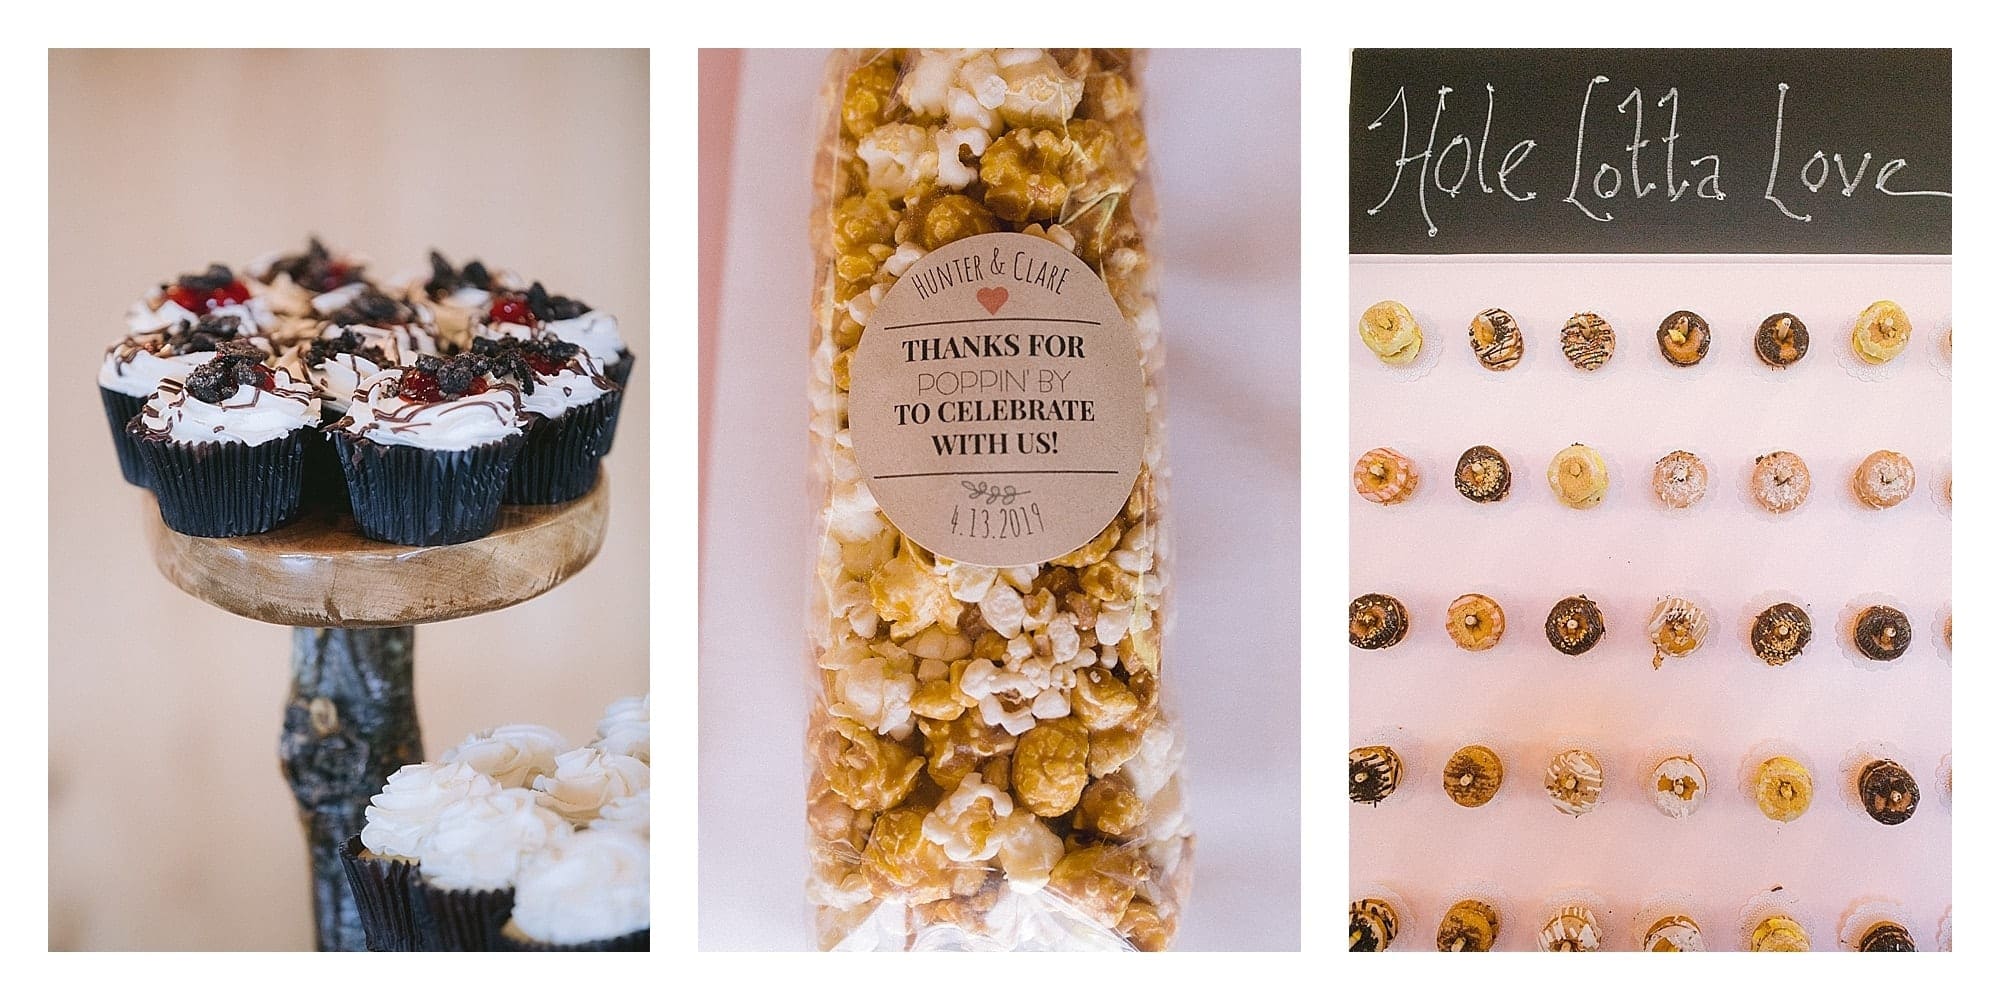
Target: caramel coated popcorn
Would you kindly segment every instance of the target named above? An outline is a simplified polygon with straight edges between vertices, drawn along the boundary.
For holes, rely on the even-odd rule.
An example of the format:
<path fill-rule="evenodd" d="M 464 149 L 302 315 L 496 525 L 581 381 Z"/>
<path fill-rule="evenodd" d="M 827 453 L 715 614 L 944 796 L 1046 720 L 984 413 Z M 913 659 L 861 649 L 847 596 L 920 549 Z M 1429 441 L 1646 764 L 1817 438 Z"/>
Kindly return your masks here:
<path fill-rule="evenodd" d="M 810 386 L 814 467 L 822 489 L 821 532 L 810 624 L 816 702 L 808 724 L 809 896 L 824 949 L 1164 949 L 1173 938 L 1188 883 L 1192 840 L 1182 804 L 1179 737 L 1160 703 L 1165 562 L 1159 522 L 1165 476 L 1158 382 L 1162 352 L 1151 259 L 1143 234 L 1151 223 L 1138 71 L 1127 49 L 854 50 L 832 59 L 812 237 L 817 264 Z M 1078 256 L 1104 284 L 1134 330 L 1145 377 L 1142 467 L 1124 509 L 1087 544 L 1038 566 L 988 567 L 958 563 L 909 540 L 884 516 L 855 460 L 846 417 L 853 353 L 887 291 L 925 254 L 962 239 L 1003 230 L 1034 235 Z"/>

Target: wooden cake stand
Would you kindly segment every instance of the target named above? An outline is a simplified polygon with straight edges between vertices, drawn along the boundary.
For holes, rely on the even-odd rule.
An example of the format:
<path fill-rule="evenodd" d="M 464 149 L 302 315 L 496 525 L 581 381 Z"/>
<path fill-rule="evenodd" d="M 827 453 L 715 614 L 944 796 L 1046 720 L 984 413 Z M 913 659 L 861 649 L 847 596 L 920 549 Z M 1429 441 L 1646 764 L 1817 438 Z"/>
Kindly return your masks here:
<path fill-rule="evenodd" d="M 359 535 L 350 514 L 307 510 L 296 521 L 269 533 L 235 538 L 199 538 L 168 531 L 147 492 L 150 544 L 158 570 L 184 592 L 236 615 L 293 628 L 292 679 L 279 749 L 282 767 L 298 804 L 310 851 L 317 945 L 322 952 L 366 950 L 358 913 L 336 851 L 364 822 L 364 807 L 399 766 L 424 760 L 412 686 L 414 626 L 491 612 L 539 596 L 585 567 L 601 548 L 608 517 L 608 482 L 601 472 L 594 490 L 573 502 L 549 506 L 504 507 L 492 534 L 458 545 L 416 548 L 372 541 Z"/>

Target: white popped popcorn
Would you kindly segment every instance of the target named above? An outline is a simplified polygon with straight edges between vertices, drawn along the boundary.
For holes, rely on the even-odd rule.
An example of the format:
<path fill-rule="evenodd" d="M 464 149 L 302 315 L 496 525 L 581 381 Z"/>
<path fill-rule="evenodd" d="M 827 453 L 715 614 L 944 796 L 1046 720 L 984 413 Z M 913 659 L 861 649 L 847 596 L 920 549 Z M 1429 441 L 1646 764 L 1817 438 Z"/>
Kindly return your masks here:
<path fill-rule="evenodd" d="M 888 193 L 895 198 L 902 198 L 913 188 L 930 183 L 936 179 L 940 162 L 939 145 L 933 143 L 931 135 L 923 126 L 904 124 L 888 124 L 876 129 L 860 141 L 856 153 L 867 166 L 870 186 Z"/>
<path fill-rule="evenodd" d="M 942 847 L 946 856 L 957 862 L 984 861 L 994 857 L 1000 850 L 1001 842 L 997 836 L 998 821 L 1012 814 L 1014 808 L 1012 799 L 1004 790 L 983 782 L 977 772 L 966 776 L 955 790 L 941 801 L 922 822 L 924 836 Z"/>

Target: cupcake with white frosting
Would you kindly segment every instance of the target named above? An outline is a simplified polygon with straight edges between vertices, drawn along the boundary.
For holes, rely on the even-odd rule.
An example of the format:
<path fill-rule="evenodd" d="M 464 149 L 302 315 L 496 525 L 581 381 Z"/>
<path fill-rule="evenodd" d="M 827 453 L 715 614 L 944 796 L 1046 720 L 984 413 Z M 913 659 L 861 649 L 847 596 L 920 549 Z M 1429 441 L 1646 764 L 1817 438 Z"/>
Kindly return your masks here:
<path fill-rule="evenodd" d="M 591 745 L 611 753 L 628 755 L 650 764 L 650 694 L 619 699 L 608 706 L 596 727 L 597 738 Z"/>
<path fill-rule="evenodd" d="M 591 491 L 598 479 L 601 459 L 608 450 L 623 394 L 619 387 L 605 377 L 596 360 L 576 345 L 548 338 L 525 340 L 474 340 L 473 353 L 486 359 L 494 375 L 520 390 L 523 408 L 537 417 L 525 430 L 525 442 L 511 472 L 505 502 L 515 504 L 550 504 L 571 501 Z"/>
<path fill-rule="evenodd" d="M 322 429 L 344 415 L 361 383 L 385 370 L 397 367 L 400 354 L 395 340 L 368 326 L 329 324 L 318 339 L 296 345 L 281 358 L 281 363 L 299 370 L 314 388 L 321 402 Z M 302 503 L 344 509 L 349 505 L 345 477 L 332 441 L 325 433 L 308 438 L 305 459 Z"/>
<path fill-rule="evenodd" d="M 459 801 L 498 793 L 502 786 L 466 763 L 407 764 L 392 774 L 382 792 L 372 797 L 364 812 L 366 823 L 361 833 L 344 842 L 338 852 L 355 899 L 370 951 L 410 951 L 419 948 L 411 896 L 419 861 L 444 809 Z"/>
<path fill-rule="evenodd" d="M 326 320 L 370 287 L 365 271 L 366 262 L 355 256 L 334 253 L 315 237 L 310 237 L 305 251 L 298 253 L 269 254 L 254 261 L 245 269 L 256 284 L 255 289 L 279 319 L 279 327 L 272 339 L 281 349 L 313 338 Z"/>
<path fill-rule="evenodd" d="M 494 340 L 551 338 L 574 344 L 598 360 L 610 381 L 623 386 L 629 377 L 635 358 L 621 337 L 616 317 L 570 297 L 549 294 L 539 281 L 522 291 L 502 291 L 495 294 L 483 315 L 475 315 L 472 325 L 472 338 Z"/>
<path fill-rule="evenodd" d="M 553 729 L 538 725 L 514 724 L 474 733 L 441 757 L 443 761 L 464 763 L 508 788 L 530 788 L 535 777 L 555 774 L 558 756 L 570 750 L 572 745 Z"/>
<path fill-rule="evenodd" d="M 131 336 L 164 335 L 183 325 L 191 325 L 211 317 L 235 317 L 244 336 L 271 333 L 277 326 L 276 317 L 267 300 L 230 267 L 217 263 L 199 273 L 183 274 L 172 283 L 164 283 L 128 308 L 126 321 Z"/>
<path fill-rule="evenodd" d="M 429 835 L 420 841 L 413 910 L 420 946 L 426 950 L 487 951 L 498 949 L 500 931 L 513 907 L 515 885 L 529 859 L 575 836 L 574 826 L 563 817 L 537 803 L 537 795 L 522 788 L 506 788 L 484 796 L 469 797 L 445 806 L 438 814 Z"/>
<path fill-rule="evenodd" d="M 213 358 L 215 346 L 225 340 L 265 338 L 276 325 L 270 310 L 230 269 L 217 263 L 201 274 L 182 275 L 172 283 L 163 283 L 127 310 L 127 335 L 107 348 L 99 373 L 100 396 L 110 422 L 124 477 L 134 485 L 146 486 L 143 464 L 126 442 L 123 430 L 163 379 L 181 377 L 196 366 Z M 268 348 L 268 340 L 257 339 L 258 343 Z"/>
<path fill-rule="evenodd" d="M 412 301 L 394 297 L 370 285 L 364 287 L 344 304 L 326 314 L 313 339 L 324 339 L 337 336 L 344 330 L 351 330 L 361 337 L 363 343 L 377 347 L 389 356 L 407 361 L 419 355 L 443 355 L 435 329 L 423 308 Z"/>
<path fill-rule="evenodd" d="M 627 755 L 607 753 L 594 747 L 586 747 L 558 755 L 553 773 L 536 777 L 532 783 L 538 801 L 574 824 L 585 824 L 596 818 L 608 803 L 649 789 L 650 770 L 647 764 Z"/>
<path fill-rule="evenodd" d="M 165 523 L 176 532 L 207 537 L 227 537 L 266 532 L 294 516 L 299 505 L 305 438 L 319 424 L 319 402 L 312 388 L 284 369 L 266 366 L 264 350 L 247 342 L 232 341 L 221 344 L 216 356 L 178 378 L 165 378 L 125 429 L 128 438 L 139 453 Z"/>
<path fill-rule="evenodd" d="M 469 349 L 472 337 L 471 328 L 476 318 L 485 316 L 497 294 L 520 290 L 520 278 L 511 271 L 490 269 L 477 259 L 468 261 L 462 268 L 454 267 L 446 257 L 433 249 L 430 256 L 431 274 L 422 284 L 411 287 L 410 296 L 429 313 L 441 340 L 452 354 Z"/>
<path fill-rule="evenodd" d="M 650 788 L 608 801 L 584 827 L 590 830 L 615 830 L 650 839 Z"/>
<path fill-rule="evenodd" d="M 404 545 L 443 545 L 473 540 L 492 531 L 530 416 L 523 408 L 521 390 L 490 377 L 490 365 L 479 355 L 459 355 L 448 361 L 421 355 L 409 366 L 382 371 L 360 382 L 345 414 L 328 427 L 341 462 L 358 528 L 367 537 Z"/>
<path fill-rule="evenodd" d="M 650 946 L 649 839 L 629 832 L 592 828 L 565 840 L 532 859 L 519 874 L 511 917 L 500 934 L 503 949 L 519 951 L 648 951 Z"/>
<path fill-rule="evenodd" d="M 338 850 L 371 950 L 645 950 L 649 937 L 646 850 L 650 837 L 650 769 L 636 758 L 591 747 L 572 749 L 559 732 L 539 725 L 506 725 L 473 733 L 437 761 L 398 768 L 365 810 L 366 826 Z M 648 697 L 614 702 L 598 732 L 628 739 L 643 728 Z"/>

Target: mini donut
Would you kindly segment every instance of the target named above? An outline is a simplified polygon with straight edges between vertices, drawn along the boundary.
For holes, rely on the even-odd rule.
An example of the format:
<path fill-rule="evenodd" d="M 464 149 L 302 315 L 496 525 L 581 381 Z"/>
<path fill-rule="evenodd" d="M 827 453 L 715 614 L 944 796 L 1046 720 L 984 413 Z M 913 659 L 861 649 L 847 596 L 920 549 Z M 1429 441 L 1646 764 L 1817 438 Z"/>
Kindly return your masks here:
<path fill-rule="evenodd" d="M 1765 509 L 1774 513 L 1782 513 L 1794 510 L 1805 503 L 1810 493 L 1811 477 L 1804 460 L 1796 454 L 1788 451 L 1777 451 L 1758 458 L 1752 473 L 1751 491 L 1753 499 Z"/>
<path fill-rule="evenodd" d="M 1524 351 L 1524 338 L 1517 322 L 1505 309 L 1491 308 L 1482 311 L 1475 316 L 1469 326 L 1469 336 L 1472 349 L 1478 362 L 1488 370 L 1501 371 L 1510 369 L 1521 361 Z"/>
<path fill-rule="evenodd" d="M 1907 457 L 1893 451 L 1879 450 L 1867 456 L 1856 469 L 1852 481 L 1856 497 L 1871 508 L 1884 509 L 1896 506 L 1913 494 L 1916 484 L 1916 477 L 1913 465 Z"/>
<path fill-rule="evenodd" d="M 1676 450 L 1658 460 L 1654 468 L 1653 487 L 1657 497 L 1670 509 L 1685 509 L 1704 498 L 1708 482 L 1708 470 L 1700 458 L 1691 452 Z"/>
<path fill-rule="evenodd" d="M 1394 300 L 1384 300 L 1367 307 L 1363 312 L 1359 326 L 1359 335 L 1365 346 L 1387 364 L 1401 366 L 1409 364 L 1421 352 L 1422 338 L 1420 326 L 1406 306 Z"/>
<path fill-rule="evenodd" d="M 1353 481 L 1358 494 L 1369 501 L 1386 506 L 1401 503 L 1413 496 L 1419 484 L 1419 476 L 1416 466 L 1405 456 L 1389 448 L 1376 448 L 1365 453 L 1357 462 L 1353 472 Z"/>

